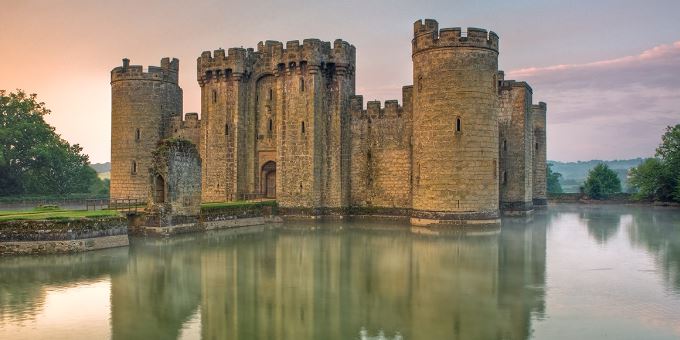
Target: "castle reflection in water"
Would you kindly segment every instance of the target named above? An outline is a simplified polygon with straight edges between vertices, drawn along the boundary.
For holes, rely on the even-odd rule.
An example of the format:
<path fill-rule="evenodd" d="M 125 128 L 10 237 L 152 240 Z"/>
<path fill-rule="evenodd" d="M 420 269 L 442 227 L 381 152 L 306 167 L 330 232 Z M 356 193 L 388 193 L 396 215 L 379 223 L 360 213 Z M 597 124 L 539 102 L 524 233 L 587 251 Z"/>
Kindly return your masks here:
<path fill-rule="evenodd" d="M 408 232 L 374 226 L 370 229 L 340 229 L 340 225 L 326 224 L 317 232 L 305 227 L 272 229 L 257 234 L 221 235 L 164 240 L 141 247 L 133 246 L 127 270 L 112 277 L 112 315 L 114 339 L 127 339 L 144 334 L 149 337 L 164 334 L 163 338 L 175 338 L 184 323 L 200 308 L 203 339 L 324 339 L 333 334 L 342 339 L 356 338 L 363 327 L 370 335 L 382 330 L 388 335 L 399 333 L 409 340 L 413 334 L 425 333 L 436 339 L 464 336 L 470 338 L 523 337 L 528 335 L 531 312 L 542 312 L 542 290 L 545 280 L 545 228 L 523 228 L 509 225 L 502 234 L 480 235 L 418 236 Z"/>
<path fill-rule="evenodd" d="M 0 323 L 36 313 L 43 307 L 45 287 L 76 285 L 110 276 L 110 331 L 113 339 L 176 339 L 192 319 L 199 324 L 201 339 L 372 339 L 383 333 L 387 339 L 446 338 L 487 339 L 525 339 L 531 337 L 532 321 L 545 318 L 546 270 L 546 236 L 555 211 L 535 215 L 532 221 L 505 220 L 499 233 L 453 233 L 445 235 L 426 235 L 412 232 L 409 226 L 353 222 L 244 229 L 164 239 L 133 239 L 131 247 L 78 255 L 11 259 L 0 264 Z M 680 231 L 664 227 L 670 223 L 652 211 L 639 210 L 634 213 L 631 224 L 620 223 L 621 211 L 581 210 L 577 212 L 595 242 L 605 242 L 623 226 L 634 244 L 656 254 L 666 283 L 677 291 L 680 285 L 677 275 L 680 264 Z M 608 223 L 595 223 L 599 218 Z"/>

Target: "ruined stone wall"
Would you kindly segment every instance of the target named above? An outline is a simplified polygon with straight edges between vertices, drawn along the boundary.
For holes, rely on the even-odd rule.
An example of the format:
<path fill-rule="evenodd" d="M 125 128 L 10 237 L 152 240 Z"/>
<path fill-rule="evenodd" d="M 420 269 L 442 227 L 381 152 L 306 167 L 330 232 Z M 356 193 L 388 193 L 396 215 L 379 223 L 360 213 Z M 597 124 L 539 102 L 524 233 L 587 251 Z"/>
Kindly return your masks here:
<path fill-rule="evenodd" d="M 497 83 L 498 61 L 498 37 L 495 33 L 469 27 L 464 37 L 460 28 L 439 29 L 436 20 L 426 20 L 414 23 L 413 55 L 413 173 L 412 198 L 413 214 L 412 223 L 419 224 L 441 223 L 498 222 L 498 104 Z"/>
<path fill-rule="evenodd" d="M 363 96 L 354 96 L 351 102 L 352 112 L 351 131 L 352 135 L 351 146 L 351 206 L 356 207 L 402 208 L 410 208 L 411 172 L 411 154 L 410 141 L 411 131 L 409 111 L 403 109 L 396 100 L 385 101 L 385 107 L 381 109 L 381 103 L 377 101 L 368 101 L 366 110 L 362 110 L 363 104 Z M 405 88 L 404 92 L 409 92 L 411 88 Z"/>
<path fill-rule="evenodd" d="M 534 137 L 533 158 L 533 202 L 535 206 L 543 206 L 547 205 L 547 180 L 546 176 L 547 168 L 547 161 L 546 120 L 547 104 L 539 101 L 539 105 L 532 105 L 533 121 L 533 133 Z"/>
<path fill-rule="evenodd" d="M 201 203 L 201 160 L 196 145 L 185 139 L 167 139 L 158 144 L 153 154 L 153 164 L 147 175 L 147 193 L 148 211 L 150 215 L 158 215 L 160 226 L 168 226 L 176 224 L 175 217 L 180 216 L 199 216 Z"/>
<path fill-rule="evenodd" d="M 159 141 L 169 135 L 170 115 L 182 112 L 182 91 L 178 84 L 178 75 L 179 61 L 176 59 L 162 58 L 160 67 L 150 66 L 146 72 L 138 65 L 129 65 L 129 60 L 123 59 L 123 66 L 114 68 L 111 72 L 112 104 L 111 155 L 111 198 L 134 198 L 142 200 L 146 199 L 146 188 L 147 172 L 151 164 L 151 152 Z"/>
<path fill-rule="evenodd" d="M 533 207 L 532 201 L 533 195 L 533 150 L 532 90 L 526 82 L 510 81 L 500 81 L 499 102 L 500 107 L 499 116 L 499 161 L 500 201 L 501 209 L 508 214 L 532 211 Z"/>

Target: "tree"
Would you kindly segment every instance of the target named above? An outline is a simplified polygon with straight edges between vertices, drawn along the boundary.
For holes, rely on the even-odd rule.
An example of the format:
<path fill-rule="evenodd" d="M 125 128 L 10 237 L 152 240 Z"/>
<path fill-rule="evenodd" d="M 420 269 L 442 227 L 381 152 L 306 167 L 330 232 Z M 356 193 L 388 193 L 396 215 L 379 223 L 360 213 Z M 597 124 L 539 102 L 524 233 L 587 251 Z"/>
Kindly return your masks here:
<path fill-rule="evenodd" d="M 621 183 L 616 173 L 612 170 L 604 163 L 600 163 L 593 168 L 589 173 L 584 185 L 584 192 L 590 197 L 594 199 L 603 199 L 607 198 L 612 194 L 617 193 L 621 191 Z"/>
<path fill-rule="evenodd" d="M 649 158 L 637 167 L 630 169 L 628 182 L 635 191 L 634 196 L 639 199 L 653 199 L 665 201 L 671 200 L 674 188 L 669 185 L 669 175 L 662 161 L 657 158 Z"/>
<path fill-rule="evenodd" d="M 554 172 L 552 169 L 553 164 L 548 162 L 547 167 L 547 191 L 550 193 L 562 193 L 563 191 L 560 183 L 560 179 L 562 176 L 562 174 L 558 172 Z"/>
<path fill-rule="evenodd" d="M 680 201 L 680 124 L 672 126 L 668 126 L 665 133 L 662 137 L 662 141 L 656 151 L 656 158 L 650 158 L 636 168 L 631 169 L 629 183 L 636 191 L 636 197 L 641 198 L 647 198 L 664 201 Z"/>
<path fill-rule="evenodd" d="M 662 142 L 656 151 L 656 156 L 660 158 L 665 169 L 665 177 L 664 186 L 672 188 L 671 198 L 676 201 L 680 201 L 680 123 L 672 127 L 668 126 L 662 138 Z"/>
<path fill-rule="evenodd" d="M 0 196 L 23 194 L 64 194 L 88 191 L 90 186 L 96 179 L 96 172 L 88 166 L 89 160 L 87 155 L 82 154 L 82 148 L 77 144 L 71 145 L 60 137 L 49 124 L 44 121 L 44 117 L 50 113 L 43 102 L 38 102 L 36 94 L 28 95 L 20 90 L 10 94 L 0 89 Z"/>

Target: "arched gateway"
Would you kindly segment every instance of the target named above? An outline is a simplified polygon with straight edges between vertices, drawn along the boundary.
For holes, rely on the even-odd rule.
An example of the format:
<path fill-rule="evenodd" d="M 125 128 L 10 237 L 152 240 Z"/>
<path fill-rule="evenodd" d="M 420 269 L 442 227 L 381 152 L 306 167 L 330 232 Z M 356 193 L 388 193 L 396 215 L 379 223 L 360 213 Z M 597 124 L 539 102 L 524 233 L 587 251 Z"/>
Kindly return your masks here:
<path fill-rule="evenodd" d="M 263 193 L 266 198 L 276 198 L 276 163 L 273 161 L 268 161 L 262 166 L 261 175 L 261 193 Z"/>

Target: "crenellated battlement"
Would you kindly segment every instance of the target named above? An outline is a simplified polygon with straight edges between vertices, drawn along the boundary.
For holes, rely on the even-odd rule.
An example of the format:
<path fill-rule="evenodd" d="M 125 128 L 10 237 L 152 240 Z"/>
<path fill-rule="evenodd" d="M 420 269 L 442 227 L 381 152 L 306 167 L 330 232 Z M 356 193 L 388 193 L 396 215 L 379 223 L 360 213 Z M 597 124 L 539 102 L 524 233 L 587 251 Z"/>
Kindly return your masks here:
<path fill-rule="evenodd" d="M 185 139 L 190 141 L 198 146 L 200 143 L 200 135 L 201 121 L 198 116 L 198 113 L 191 112 L 193 113 L 186 113 L 183 118 L 181 113 L 176 113 L 172 114 L 169 119 L 169 134 L 171 137 Z"/>
<path fill-rule="evenodd" d="M 199 84 L 203 85 L 207 82 L 227 79 L 233 76 L 239 77 L 261 67 L 265 68 L 261 72 L 279 73 L 284 72 L 318 72 L 320 68 L 332 65 L 337 73 L 353 72 L 356 64 L 356 50 L 354 46 L 345 41 L 338 39 L 332 43 L 316 39 L 304 39 L 301 45 L 298 39 L 285 42 L 285 48 L 282 42 L 269 40 L 258 43 L 257 49 L 230 48 L 226 54 L 222 48 L 213 52 L 205 51 L 198 59 L 197 76 Z"/>
<path fill-rule="evenodd" d="M 178 82 L 179 60 L 175 58 L 171 59 L 166 57 L 161 59 L 160 66 L 149 66 L 145 72 L 143 65 L 130 65 L 130 60 L 124 57 L 122 66 L 115 67 L 111 72 L 111 83 L 123 80 L 147 80 L 162 81 L 177 84 Z"/>
<path fill-rule="evenodd" d="M 398 100 L 385 100 L 384 105 L 379 101 L 368 101 L 365 110 L 363 108 L 363 96 L 359 95 L 350 97 L 350 111 L 353 119 L 369 119 L 371 120 L 383 118 L 402 118 L 403 109 L 401 105 L 399 105 Z"/>
<path fill-rule="evenodd" d="M 298 40 L 287 41 L 285 45 L 285 50 L 281 42 L 273 41 L 260 42 L 258 45 L 258 51 L 272 70 L 281 71 L 286 69 L 290 71 L 300 67 L 310 66 L 310 72 L 325 64 L 334 64 L 336 68 L 353 69 L 355 65 L 356 55 L 355 47 L 347 42 L 340 39 L 335 40 L 332 45 L 328 42 L 317 39 L 304 39 L 301 45 Z"/>
<path fill-rule="evenodd" d="M 439 29 L 437 21 L 429 18 L 424 20 L 419 20 L 414 23 L 414 37 L 412 41 L 412 53 L 415 54 L 429 49 L 462 47 L 469 48 L 480 48 L 489 49 L 498 52 L 499 48 L 499 38 L 496 33 L 479 28 L 469 27 L 465 30 L 459 27 Z"/>
<path fill-rule="evenodd" d="M 532 105 L 532 110 L 534 113 L 534 114 L 538 113 L 542 114 L 546 114 L 547 110 L 547 104 L 544 102 L 540 102 L 537 104 Z"/>
<path fill-rule="evenodd" d="M 219 81 L 234 78 L 238 79 L 248 72 L 250 67 L 255 60 L 255 53 L 253 49 L 235 48 L 229 48 L 225 53 L 224 49 L 215 50 L 211 55 L 211 51 L 204 51 L 197 60 L 197 77 L 198 81 L 201 86 L 212 81 Z"/>
<path fill-rule="evenodd" d="M 500 80 L 500 85 L 499 90 L 502 91 L 506 91 L 514 89 L 522 88 L 526 89 L 529 93 L 533 93 L 533 89 L 531 87 L 528 83 L 524 81 L 506 80 Z"/>

